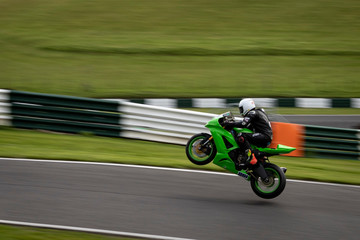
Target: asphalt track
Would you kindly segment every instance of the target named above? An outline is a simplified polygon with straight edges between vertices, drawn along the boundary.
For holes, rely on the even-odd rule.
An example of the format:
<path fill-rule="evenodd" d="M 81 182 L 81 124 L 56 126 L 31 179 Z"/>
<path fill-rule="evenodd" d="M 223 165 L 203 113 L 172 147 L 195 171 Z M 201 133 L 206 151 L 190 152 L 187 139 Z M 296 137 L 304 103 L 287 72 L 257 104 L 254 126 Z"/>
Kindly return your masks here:
<path fill-rule="evenodd" d="M 29 161 L 0 159 L 0 220 L 7 220 L 101 229 L 184 238 L 209 240 L 232 239 L 360 239 L 360 186 L 355 186 L 289 181 L 282 195 L 272 200 L 262 200 L 251 191 L 250 184 L 239 177 L 231 175 L 137 167 L 118 165 L 102 165 L 86 163 Z"/>

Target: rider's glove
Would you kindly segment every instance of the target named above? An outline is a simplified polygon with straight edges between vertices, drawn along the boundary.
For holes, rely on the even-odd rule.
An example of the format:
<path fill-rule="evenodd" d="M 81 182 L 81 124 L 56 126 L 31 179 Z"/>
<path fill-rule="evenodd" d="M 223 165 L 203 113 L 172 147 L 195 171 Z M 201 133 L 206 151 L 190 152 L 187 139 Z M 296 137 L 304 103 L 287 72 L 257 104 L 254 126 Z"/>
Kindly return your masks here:
<path fill-rule="evenodd" d="M 224 124 L 224 128 L 228 130 L 230 130 L 234 128 L 235 126 L 235 122 L 225 122 Z"/>

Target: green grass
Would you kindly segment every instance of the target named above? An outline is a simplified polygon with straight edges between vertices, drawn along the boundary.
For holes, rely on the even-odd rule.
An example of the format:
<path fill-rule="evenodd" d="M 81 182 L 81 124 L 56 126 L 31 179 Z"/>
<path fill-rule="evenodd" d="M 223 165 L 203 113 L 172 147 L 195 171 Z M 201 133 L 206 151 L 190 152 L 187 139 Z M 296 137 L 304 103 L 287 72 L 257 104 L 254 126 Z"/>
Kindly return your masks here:
<path fill-rule="evenodd" d="M 50 240 L 48 239 L 55 240 L 100 240 L 98 239 L 105 240 L 135 240 L 139 238 L 129 238 L 110 236 L 94 234 L 85 233 L 69 231 L 65 231 L 45 229 L 40 228 L 22 227 L 13 226 L 5 225 L 0 225 L 0 233 L 1 239 L 6 240 Z"/>
<path fill-rule="evenodd" d="M 149 1 L 145 0 L 131 1 L 106 0 L 102 1 L 88 1 L 0 0 L 0 63 L 0 87 L 39 92 L 91 97 L 121 97 L 128 98 L 151 97 L 318 97 L 359 97 L 360 57 L 360 23 L 358 19 L 360 8 L 358 0 L 333 0 L 275 1 L 195 0 Z"/>
<path fill-rule="evenodd" d="M 148 165 L 170 167 L 196 169 L 201 169 L 215 171 L 224 171 L 213 164 L 209 164 L 204 166 L 197 166 L 191 163 L 187 158 L 185 154 L 185 147 L 182 146 L 135 140 L 78 135 L 52 134 L 41 132 L 8 128 L 2 128 L 0 131 L 0 141 L 1 151 L 0 156 L 7 157 L 72 160 L 106 162 Z M 360 185 L 360 180 L 358 177 L 360 173 L 360 161 L 301 158 L 289 157 L 272 157 L 272 162 L 288 168 L 287 177 L 295 179 L 302 179 L 331 182 L 354 184 Z"/>

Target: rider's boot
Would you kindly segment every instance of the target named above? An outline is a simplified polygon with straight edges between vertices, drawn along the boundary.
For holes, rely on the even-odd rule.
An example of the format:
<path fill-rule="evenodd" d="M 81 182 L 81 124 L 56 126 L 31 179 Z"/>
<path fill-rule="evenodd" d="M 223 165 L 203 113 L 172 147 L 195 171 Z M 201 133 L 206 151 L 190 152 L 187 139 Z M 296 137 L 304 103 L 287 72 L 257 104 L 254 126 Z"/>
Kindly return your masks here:
<path fill-rule="evenodd" d="M 243 154 L 242 159 L 243 159 L 241 163 L 242 164 L 245 166 L 251 164 L 249 165 L 253 165 L 256 164 L 257 160 L 254 155 L 251 149 L 246 149 Z"/>

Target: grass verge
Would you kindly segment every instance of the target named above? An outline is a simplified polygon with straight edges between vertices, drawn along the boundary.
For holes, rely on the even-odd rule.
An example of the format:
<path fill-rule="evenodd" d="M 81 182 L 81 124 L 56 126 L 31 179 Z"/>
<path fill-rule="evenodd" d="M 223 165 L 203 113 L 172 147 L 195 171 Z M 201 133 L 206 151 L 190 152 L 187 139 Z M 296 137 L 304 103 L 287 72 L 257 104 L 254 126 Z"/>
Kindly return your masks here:
<path fill-rule="evenodd" d="M 135 240 L 139 238 L 130 238 L 111 236 L 78 232 L 70 231 L 56 230 L 39 228 L 27 227 L 22 227 L 6 225 L 0 225 L 0 233 L 1 239 L 12 240 L 50 240 L 48 239 L 55 240 L 100 240 L 98 239 L 105 240 Z"/>
<path fill-rule="evenodd" d="M 184 146 L 165 144 L 136 140 L 78 135 L 52 134 L 35 131 L 6 128 L 1 128 L 0 133 L 1 157 L 8 157 L 46 159 L 53 159 L 87 161 L 106 162 L 148 165 L 179 168 L 200 169 L 215 171 L 224 171 L 212 163 L 204 166 L 197 166 L 188 161 L 185 154 Z M 360 180 L 358 177 L 360 173 L 360 161 L 304 158 L 282 157 L 279 156 L 270 158 L 274 163 L 288 168 L 287 178 L 351 184 L 360 185 Z"/>

